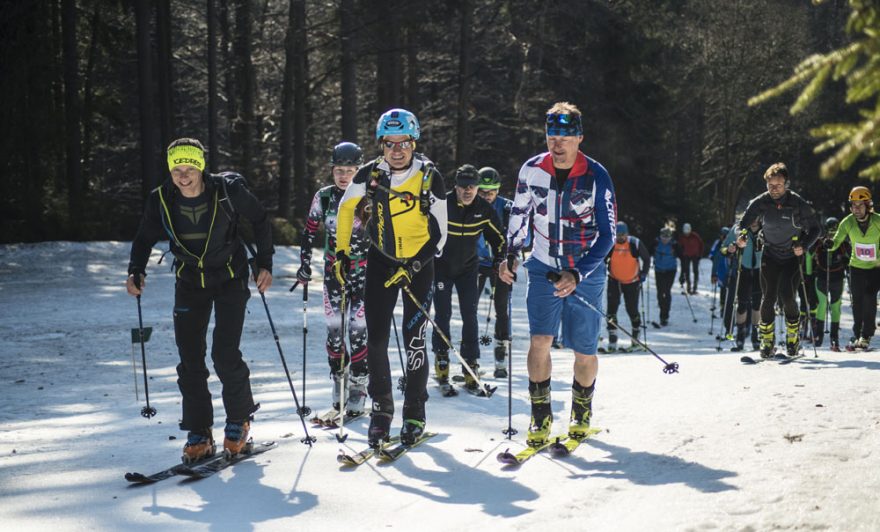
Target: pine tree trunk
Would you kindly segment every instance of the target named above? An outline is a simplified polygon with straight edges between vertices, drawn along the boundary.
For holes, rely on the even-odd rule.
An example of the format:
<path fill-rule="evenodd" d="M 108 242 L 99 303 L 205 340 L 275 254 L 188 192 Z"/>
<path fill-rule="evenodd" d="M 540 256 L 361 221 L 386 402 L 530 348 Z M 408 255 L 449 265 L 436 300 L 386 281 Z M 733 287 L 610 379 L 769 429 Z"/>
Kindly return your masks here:
<path fill-rule="evenodd" d="M 310 179 L 307 170 L 307 146 L 306 146 L 308 78 L 307 40 L 306 27 L 306 6 L 304 0 L 292 0 L 294 12 L 294 91 L 293 158 L 294 186 L 296 201 L 294 217 L 305 220 L 308 214 L 308 210 L 312 193 Z"/>
<path fill-rule="evenodd" d="M 156 7 L 157 48 L 158 53 L 157 68 L 160 126 L 160 147 L 164 148 L 173 140 L 174 132 L 173 81 L 171 11 L 170 0 L 157 0 Z"/>
<path fill-rule="evenodd" d="M 135 7 L 138 67 L 139 101 L 141 140 L 141 189 L 143 198 L 156 186 L 158 179 L 158 169 L 155 148 L 155 135 L 156 125 L 153 101 L 152 74 L 152 61 L 150 31 L 150 11 L 151 3 L 147 0 L 135 0 Z"/>
<path fill-rule="evenodd" d="M 259 178 L 259 173 L 254 164 L 254 123 L 256 92 L 254 67 L 252 57 L 252 44 L 253 19 L 250 2 L 246 0 L 238 0 L 236 5 L 235 58 L 237 65 L 237 86 L 241 99 L 240 116 L 233 127 L 234 139 L 235 144 L 240 147 L 241 151 L 238 164 L 239 170 L 249 176 L 253 185 Z"/>
<path fill-rule="evenodd" d="M 456 145 L 456 167 L 468 162 L 470 156 L 470 131 L 469 124 L 470 92 L 470 65 L 471 61 L 470 54 L 471 43 L 473 8 L 470 0 L 461 0 L 461 16 L 459 62 L 459 84 Z"/>
<path fill-rule="evenodd" d="M 358 142 L 357 134 L 358 130 L 357 123 L 358 119 L 357 98 L 357 73 L 355 55 L 356 44 L 355 29 L 355 0 L 341 0 L 339 9 L 340 21 L 341 59 L 342 66 L 341 71 L 341 104 L 342 126 L 342 140 L 352 142 Z"/>
<path fill-rule="evenodd" d="M 217 26 L 215 0 L 207 0 L 207 57 L 208 79 L 208 115 L 207 119 L 208 129 L 208 168 L 211 173 L 217 173 L 217 160 L 219 156 L 217 124 L 217 115 L 218 111 L 217 100 L 218 89 L 217 80 Z"/>
<path fill-rule="evenodd" d="M 278 217 L 289 218 L 290 214 L 291 174 L 293 153 L 294 91 L 294 74 L 296 59 L 295 55 L 296 51 L 294 34 L 296 26 L 296 15 L 295 4 L 291 0 L 288 7 L 288 27 L 285 39 L 285 64 L 282 88 L 281 144 L 280 149 L 280 171 L 278 197 Z"/>
<path fill-rule="evenodd" d="M 76 27 L 77 21 L 75 0 L 64 0 L 62 6 L 63 71 L 65 90 L 65 127 L 66 169 L 68 193 L 68 221 L 70 229 L 75 234 L 82 214 L 81 138 L 80 121 L 79 83 Z"/>
<path fill-rule="evenodd" d="M 228 145 L 228 152 L 232 157 L 235 161 L 235 153 L 239 147 L 235 144 L 233 132 L 238 119 L 238 96 L 235 71 L 235 65 L 232 52 L 232 41 L 230 25 L 230 19 L 229 0 L 221 0 L 219 6 L 220 32 L 220 43 L 222 66 L 224 73 L 224 90 L 226 97 L 226 109 L 227 117 L 225 131 L 225 140 Z M 215 151 L 218 166 L 220 166 L 219 149 Z"/>

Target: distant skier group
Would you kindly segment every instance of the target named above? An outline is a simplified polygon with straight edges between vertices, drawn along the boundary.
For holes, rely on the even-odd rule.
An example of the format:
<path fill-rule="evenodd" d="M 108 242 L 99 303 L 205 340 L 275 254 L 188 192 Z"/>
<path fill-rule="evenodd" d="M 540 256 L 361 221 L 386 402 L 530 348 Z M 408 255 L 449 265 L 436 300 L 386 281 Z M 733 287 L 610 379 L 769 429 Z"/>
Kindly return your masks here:
<path fill-rule="evenodd" d="M 313 280 L 312 251 L 323 225 L 323 305 L 327 327 L 326 352 L 333 385 L 332 414 L 321 422 L 342 423 L 366 413 L 366 396 L 371 397 L 368 443 L 377 449 L 389 442 L 394 411 L 389 345 L 398 297 L 402 296 L 403 400 L 400 442 L 415 445 L 426 433 L 429 372 L 427 325 L 431 322 L 434 376 L 443 396 L 458 394 L 450 381 L 451 353 L 460 359 L 463 389 L 475 395 L 490 395 L 492 389 L 480 379 L 480 343 L 478 307 L 487 283 L 495 317 L 494 377 L 507 378 L 511 341 L 511 289 L 521 258 L 529 279 L 525 296 L 530 338 L 527 360 L 531 414 L 527 443 L 535 448 L 550 441 L 553 416 L 550 399 L 551 348 L 556 342 L 574 351 L 572 402 L 567 436 L 576 439 L 589 436 L 603 321 L 609 332 L 608 351 L 617 350 L 617 312 L 622 294 L 631 325 L 632 350 L 644 345 L 647 318 L 638 306 L 653 261 L 660 327 L 668 326 L 677 261 L 681 262 L 679 281 L 685 296 L 697 294 L 703 242 L 687 222 L 676 240 L 673 225 L 664 226 L 650 250 L 618 217 L 614 188 L 606 168 L 578 150 L 583 138 L 583 121 L 577 106 L 562 101 L 549 108 L 544 119 L 547 151 L 528 159 L 519 170 L 513 201 L 499 196 L 503 176 L 494 168 L 465 164 L 455 170 L 451 192 L 433 161 L 416 150 L 422 132 L 417 117 L 405 109 L 391 109 L 380 116 L 374 133 L 381 155 L 365 163 L 362 147 L 347 141 L 334 146 L 329 159 L 333 183 L 315 193 L 301 237 L 298 283 Z M 181 138 L 167 148 L 170 179 L 150 193 L 131 252 L 127 290 L 132 295 L 142 295 L 149 252 L 161 237 L 169 238 L 175 273 L 174 330 L 180 356 L 178 383 L 183 400 L 180 428 L 188 432 L 183 460 L 195 462 L 214 455 L 213 414 L 206 362 L 206 336 L 212 308 L 216 319 L 210 356 L 221 384 L 226 416 L 224 451 L 229 454 L 245 453 L 256 404 L 250 389 L 249 370 L 239 349 L 251 277 L 262 294 L 271 286 L 273 246 L 268 215 L 238 173 L 206 174 L 206 149 L 197 139 Z M 880 216 L 873 213 L 870 191 L 857 186 L 850 195 L 852 214 L 839 223 L 829 217 L 824 238 L 811 206 L 789 189 L 787 168 L 776 163 L 765 174 L 768 192 L 754 199 L 731 231 L 723 231 L 711 248 L 712 281 L 720 290 L 725 323 L 737 325 L 736 344 L 741 350 L 750 325 L 763 357 L 772 354 L 777 301 L 785 314 L 788 355 L 798 350 L 800 314 L 794 295 L 805 281 L 816 297 L 807 297 L 806 308 L 814 318 L 812 340 L 821 345 L 825 308 L 830 308 L 832 346 L 837 346 L 843 277 L 849 278 L 856 318 L 854 348 L 867 348 L 874 331 L 880 243 Z M 249 273 L 246 246 L 241 239 L 240 216 L 248 220 L 254 229 L 253 271 Z M 462 326 L 458 349 L 450 340 L 453 287 L 457 293 Z M 607 313 L 602 310 L 607 290 Z"/>

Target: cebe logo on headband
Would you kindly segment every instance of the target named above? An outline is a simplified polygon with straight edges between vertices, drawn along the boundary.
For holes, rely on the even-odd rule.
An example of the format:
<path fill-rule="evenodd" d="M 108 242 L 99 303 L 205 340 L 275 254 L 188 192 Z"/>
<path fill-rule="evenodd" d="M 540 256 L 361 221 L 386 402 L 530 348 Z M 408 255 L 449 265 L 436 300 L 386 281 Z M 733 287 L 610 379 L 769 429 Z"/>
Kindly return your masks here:
<path fill-rule="evenodd" d="M 196 168 L 200 171 L 204 171 L 205 167 L 204 151 L 195 146 L 189 145 L 178 145 L 169 149 L 167 154 L 169 171 L 180 165 L 188 165 Z"/>

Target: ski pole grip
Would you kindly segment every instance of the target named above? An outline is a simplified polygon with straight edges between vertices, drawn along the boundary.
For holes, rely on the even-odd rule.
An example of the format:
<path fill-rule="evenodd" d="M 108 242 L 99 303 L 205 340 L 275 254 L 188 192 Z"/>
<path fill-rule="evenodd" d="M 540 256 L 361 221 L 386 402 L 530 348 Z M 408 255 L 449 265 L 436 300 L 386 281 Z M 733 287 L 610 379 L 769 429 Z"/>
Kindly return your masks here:
<path fill-rule="evenodd" d="M 135 287 L 139 290 L 141 289 L 142 283 L 142 274 L 138 272 L 135 272 L 131 274 L 133 278 L 133 283 Z"/>
<path fill-rule="evenodd" d="M 513 276 L 514 281 L 516 281 L 517 277 L 515 270 L 515 255 L 510 253 L 507 257 L 507 267 L 510 272 Z"/>
<path fill-rule="evenodd" d="M 559 281 L 561 279 L 561 275 L 559 272 L 553 271 L 548 271 L 546 275 L 546 277 L 551 283 L 555 283 Z"/>

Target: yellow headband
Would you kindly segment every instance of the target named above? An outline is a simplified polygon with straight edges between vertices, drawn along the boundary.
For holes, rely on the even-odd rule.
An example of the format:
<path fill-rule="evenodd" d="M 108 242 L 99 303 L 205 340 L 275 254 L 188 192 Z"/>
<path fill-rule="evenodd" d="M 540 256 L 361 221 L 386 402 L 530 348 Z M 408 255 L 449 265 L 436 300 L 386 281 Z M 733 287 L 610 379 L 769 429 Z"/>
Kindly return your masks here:
<path fill-rule="evenodd" d="M 204 151 L 195 146 L 189 145 L 179 145 L 173 147 L 168 150 L 167 156 L 169 171 L 180 165 L 187 165 L 195 167 L 200 171 L 204 171 L 205 167 Z"/>

